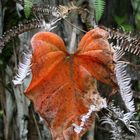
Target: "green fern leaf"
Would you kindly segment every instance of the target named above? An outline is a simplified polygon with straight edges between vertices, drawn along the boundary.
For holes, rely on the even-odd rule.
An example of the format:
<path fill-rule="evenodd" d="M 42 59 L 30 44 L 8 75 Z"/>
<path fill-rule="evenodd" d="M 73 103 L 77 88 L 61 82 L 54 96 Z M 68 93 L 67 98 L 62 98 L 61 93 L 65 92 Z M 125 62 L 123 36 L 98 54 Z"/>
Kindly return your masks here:
<path fill-rule="evenodd" d="M 99 21 L 101 18 L 103 14 L 105 6 L 105 0 L 90 0 L 90 3 L 93 8 L 94 6 L 95 11 L 94 9 L 95 13 L 95 16 L 96 22 L 100 22 Z"/>
<path fill-rule="evenodd" d="M 97 23 L 101 18 L 103 14 L 105 6 L 105 1 L 103 0 L 95 0 L 95 5 L 96 19 Z"/>
<path fill-rule="evenodd" d="M 33 0 L 24 0 L 24 10 L 25 16 L 27 19 L 30 15 L 33 4 Z"/>

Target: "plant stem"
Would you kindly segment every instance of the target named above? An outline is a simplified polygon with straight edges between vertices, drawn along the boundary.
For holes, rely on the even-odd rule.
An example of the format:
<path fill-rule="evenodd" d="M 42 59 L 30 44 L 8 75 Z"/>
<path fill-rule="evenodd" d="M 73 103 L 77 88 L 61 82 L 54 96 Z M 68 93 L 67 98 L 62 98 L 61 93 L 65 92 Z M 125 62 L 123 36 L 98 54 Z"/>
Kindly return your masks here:
<path fill-rule="evenodd" d="M 77 28 L 73 27 L 71 38 L 69 50 L 69 53 L 72 54 L 75 52 L 75 48 L 76 34 L 76 29 Z"/>

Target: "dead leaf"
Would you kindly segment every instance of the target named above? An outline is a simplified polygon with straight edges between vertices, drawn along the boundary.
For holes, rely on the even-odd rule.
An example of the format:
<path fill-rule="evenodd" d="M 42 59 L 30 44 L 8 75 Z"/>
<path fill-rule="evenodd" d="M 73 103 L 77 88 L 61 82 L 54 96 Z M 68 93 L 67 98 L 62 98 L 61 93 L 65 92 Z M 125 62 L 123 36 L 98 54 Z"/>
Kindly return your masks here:
<path fill-rule="evenodd" d="M 33 50 L 32 63 L 31 67 L 32 69 L 32 80 L 29 86 L 26 90 L 26 96 L 33 102 L 36 109 L 40 114 L 46 121 L 51 131 L 54 140 L 79 140 L 82 135 L 89 129 L 95 117 L 95 113 L 90 117 L 83 130 L 79 135 L 74 132 L 72 124 L 75 123 L 78 125 L 80 124 L 82 115 L 86 114 L 90 106 L 96 102 L 95 95 L 101 98 L 96 88 L 96 84 L 95 79 L 99 80 L 104 83 L 116 88 L 117 86 L 115 79 L 114 72 L 113 54 L 110 46 L 107 40 L 107 32 L 100 28 L 96 28 L 86 33 L 79 43 L 77 51 L 73 54 L 69 54 L 67 51 L 63 41 L 60 37 L 53 33 L 49 32 L 40 32 L 34 35 L 31 41 L 32 46 Z"/>

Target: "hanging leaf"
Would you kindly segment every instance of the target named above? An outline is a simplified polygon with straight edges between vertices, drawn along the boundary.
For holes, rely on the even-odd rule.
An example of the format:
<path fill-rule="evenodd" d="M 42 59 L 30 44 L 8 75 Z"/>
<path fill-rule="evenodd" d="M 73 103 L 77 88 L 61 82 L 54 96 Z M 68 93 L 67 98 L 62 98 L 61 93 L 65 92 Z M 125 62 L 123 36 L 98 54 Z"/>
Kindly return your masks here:
<path fill-rule="evenodd" d="M 24 10 L 25 16 L 27 19 L 30 15 L 33 4 L 33 0 L 24 0 Z"/>
<path fill-rule="evenodd" d="M 53 33 L 49 32 L 41 32 L 34 35 L 31 41 L 31 44 L 33 49 L 31 69 L 32 69 L 32 78 L 31 82 L 29 86 L 25 91 L 27 97 L 32 100 L 36 109 L 40 114 L 46 121 L 51 131 L 54 140 L 58 139 L 62 139 L 69 140 L 67 139 L 79 140 L 82 135 L 87 131 L 94 120 L 96 114 L 92 113 L 90 108 L 94 103 L 94 110 L 92 106 L 92 111 L 99 111 L 103 107 L 105 107 L 104 102 L 98 93 L 94 79 L 95 78 L 100 81 L 113 87 L 113 88 L 117 88 L 117 86 L 114 74 L 114 68 L 113 57 L 111 49 L 109 44 L 107 40 L 107 32 L 99 28 L 95 28 L 87 33 L 81 40 L 78 46 L 77 51 L 73 54 L 69 54 L 67 51 L 63 41 L 60 37 Z M 84 115 L 89 117 L 87 121 L 83 120 Z M 82 126 L 80 129 L 80 132 L 78 126 Z M 82 122 L 80 121 L 82 116 Z"/>

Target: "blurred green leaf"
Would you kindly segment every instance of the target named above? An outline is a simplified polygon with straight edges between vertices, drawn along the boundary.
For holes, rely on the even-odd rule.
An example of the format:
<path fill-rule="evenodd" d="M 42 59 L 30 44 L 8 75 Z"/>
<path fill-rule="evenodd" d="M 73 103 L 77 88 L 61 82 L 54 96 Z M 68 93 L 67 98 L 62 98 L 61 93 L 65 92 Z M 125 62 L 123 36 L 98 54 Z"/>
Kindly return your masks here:
<path fill-rule="evenodd" d="M 132 25 L 127 24 L 123 24 L 121 25 L 120 25 L 123 30 L 124 31 L 129 32 L 133 30 L 134 29 Z"/>
<path fill-rule="evenodd" d="M 140 29 L 140 13 L 137 13 L 135 17 L 135 22 L 138 29 Z"/>
<path fill-rule="evenodd" d="M 27 19 L 30 15 L 33 4 L 33 0 L 24 0 L 24 10 L 25 16 Z"/>
<path fill-rule="evenodd" d="M 129 32 L 133 30 L 134 29 L 133 26 L 127 23 L 127 16 L 121 16 L 123 17 L 115 16 L 114 15 L 114 19 L 118 26 L 122 28 L 123 31 Z"/>
<path fill-rule="evenodd" d="M 103 14 L 105 8 L 106 2 L 105 4 L 105 0 L 89 0 L 90 5 L 91 9 L 92 7 L 94 12 L 95 10 L 95 18 L 98 23 L 101 18 Z M 95 8 L 95 9 L 94 10 L 94 8 Z"/>
<path fill-rule="evenodd" d="M 123 24 L 126 20 L 126 16 L 121 17 L 117 16 L 114 16 L 114 18 L 115 22 L 119 25 Z"/>

